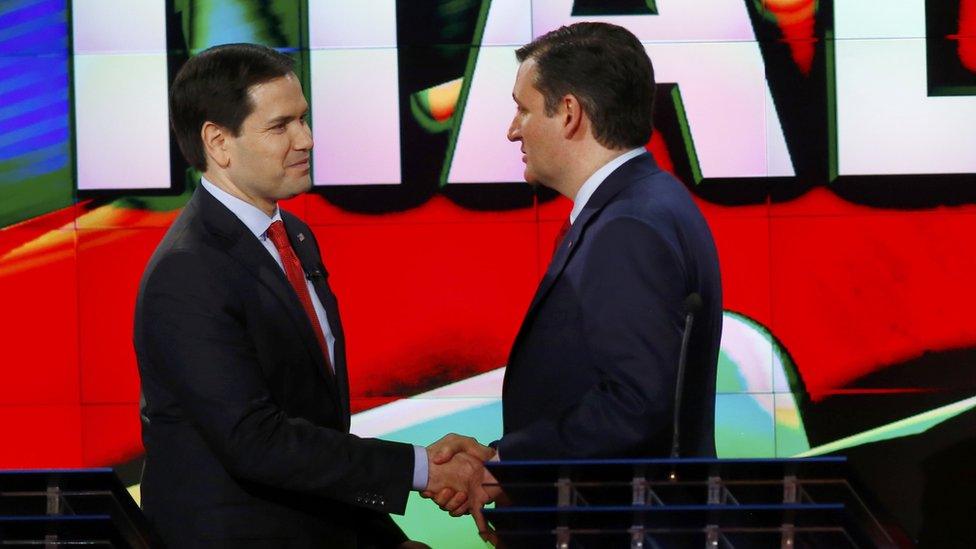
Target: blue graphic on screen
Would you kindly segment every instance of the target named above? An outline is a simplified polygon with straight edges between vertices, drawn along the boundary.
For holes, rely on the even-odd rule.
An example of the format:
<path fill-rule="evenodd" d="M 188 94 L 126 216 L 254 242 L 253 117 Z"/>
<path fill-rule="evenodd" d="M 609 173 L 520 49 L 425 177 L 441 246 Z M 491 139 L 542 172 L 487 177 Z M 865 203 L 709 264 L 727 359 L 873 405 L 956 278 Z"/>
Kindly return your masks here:
<path fill-rule="evenodd" d="M 72 199 L 70 168 L 69 51 L 67 10 L 65 1 L 12 0 L 0 4 L 0 191 L 9 198 L 0 205 L 0 226 L 13 223 L 69 205 Z"/>

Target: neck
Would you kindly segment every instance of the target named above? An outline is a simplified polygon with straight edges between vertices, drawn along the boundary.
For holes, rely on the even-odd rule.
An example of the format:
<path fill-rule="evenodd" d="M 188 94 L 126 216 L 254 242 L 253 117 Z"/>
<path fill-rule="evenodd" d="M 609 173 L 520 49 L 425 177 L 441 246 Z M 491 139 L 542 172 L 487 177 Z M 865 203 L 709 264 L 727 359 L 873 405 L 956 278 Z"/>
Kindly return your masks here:
<path fill-rule="evenodd" d="M 262 211 L 270 217 L 273 216 L 276 209 L 276 203 L 272 201 L 248 194 L 232 181 L 226 172 L 214 170 L 207 170 L 203 175 L 207 180 L 222 190 L 235 197 L 254 206 Z"/>
<path fill-rule="evenodd" d="M 596 171 L 614 159 L 627 152 L 630 149 L 609 149 L 594 143 L 593 146 L 585 148 L 570 155 L 571 160 L 568 162 L 566 175 L 560 183 L 559 187 L 553 186 L 553 188 L 574 202 L 581 187 Z"/>

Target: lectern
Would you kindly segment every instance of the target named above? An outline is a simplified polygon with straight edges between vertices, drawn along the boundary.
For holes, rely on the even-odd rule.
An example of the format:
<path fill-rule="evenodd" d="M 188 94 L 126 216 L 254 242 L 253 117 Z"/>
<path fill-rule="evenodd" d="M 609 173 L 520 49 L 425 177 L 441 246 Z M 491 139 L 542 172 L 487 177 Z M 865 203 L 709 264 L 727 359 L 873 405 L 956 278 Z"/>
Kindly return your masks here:
<path fill-rule="evenodd" d="M 795 459 L 654 459 L 624 460 L 510 461 L 490 463 L 489 468 L 511 501 L 484 512 L 507 547 L 555 547 L 559 549 L 598 547 L 643 548 L 695 547 L 700 548 L 806 547 L 817 548 L 899 547 L 894 538 L 875 517 L 846 480 L 844 457 Z"/>
<path fill-rule="evenodd" d="M 151 538 L 145 518 L 111 468 L 98 469 L 17 471 L 0 471 L 0 545 L 51 547 L 138 548 L 157 546 Z"/>

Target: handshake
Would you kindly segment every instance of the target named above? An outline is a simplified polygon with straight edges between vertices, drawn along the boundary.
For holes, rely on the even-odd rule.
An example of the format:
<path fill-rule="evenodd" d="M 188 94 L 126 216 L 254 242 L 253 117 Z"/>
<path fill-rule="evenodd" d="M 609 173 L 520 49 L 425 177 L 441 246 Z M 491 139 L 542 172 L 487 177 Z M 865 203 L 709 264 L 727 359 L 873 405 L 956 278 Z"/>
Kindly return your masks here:
<path fill-rule="evenodd" d="M 484 466 L 485 462 L 497 459 L 496 452 L 492 449 L 477 442 L 474 438 L 453 434 L 449 434 L 427 447 L 429 468 L 427 489 L 420 493 L 424 497 L 434 500 L 440 508 L 455 517 L 470 513 L 474 519 L 481 539 L 496 544 L 497 538 L 481 512 L 484 505 L 497 500 L 504 496 L 496 480 Z"/>

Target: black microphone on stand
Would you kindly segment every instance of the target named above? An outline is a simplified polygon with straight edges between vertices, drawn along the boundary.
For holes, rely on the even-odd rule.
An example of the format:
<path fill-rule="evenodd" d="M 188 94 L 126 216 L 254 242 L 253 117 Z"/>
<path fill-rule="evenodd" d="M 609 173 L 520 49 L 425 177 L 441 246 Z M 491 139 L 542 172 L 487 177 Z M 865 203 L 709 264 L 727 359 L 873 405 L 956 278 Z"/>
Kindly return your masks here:
<path fill-rule="evenodd" d="M 701 297 L 698 293 L 694 292 L 687 296 L 683 303 L 686 312 L 685 323 L 679 357 L 676 378 L 673 417 L 673 437 L 670 457 L 674 459 L 680 456 L 680 423 L 684 378 L 684 373 L 689 343 L 695 314 L 700 310 L 703 304 Z M 676 472 L 673 467 L 670 476 L 671 481 L 677 479 Z"/>

